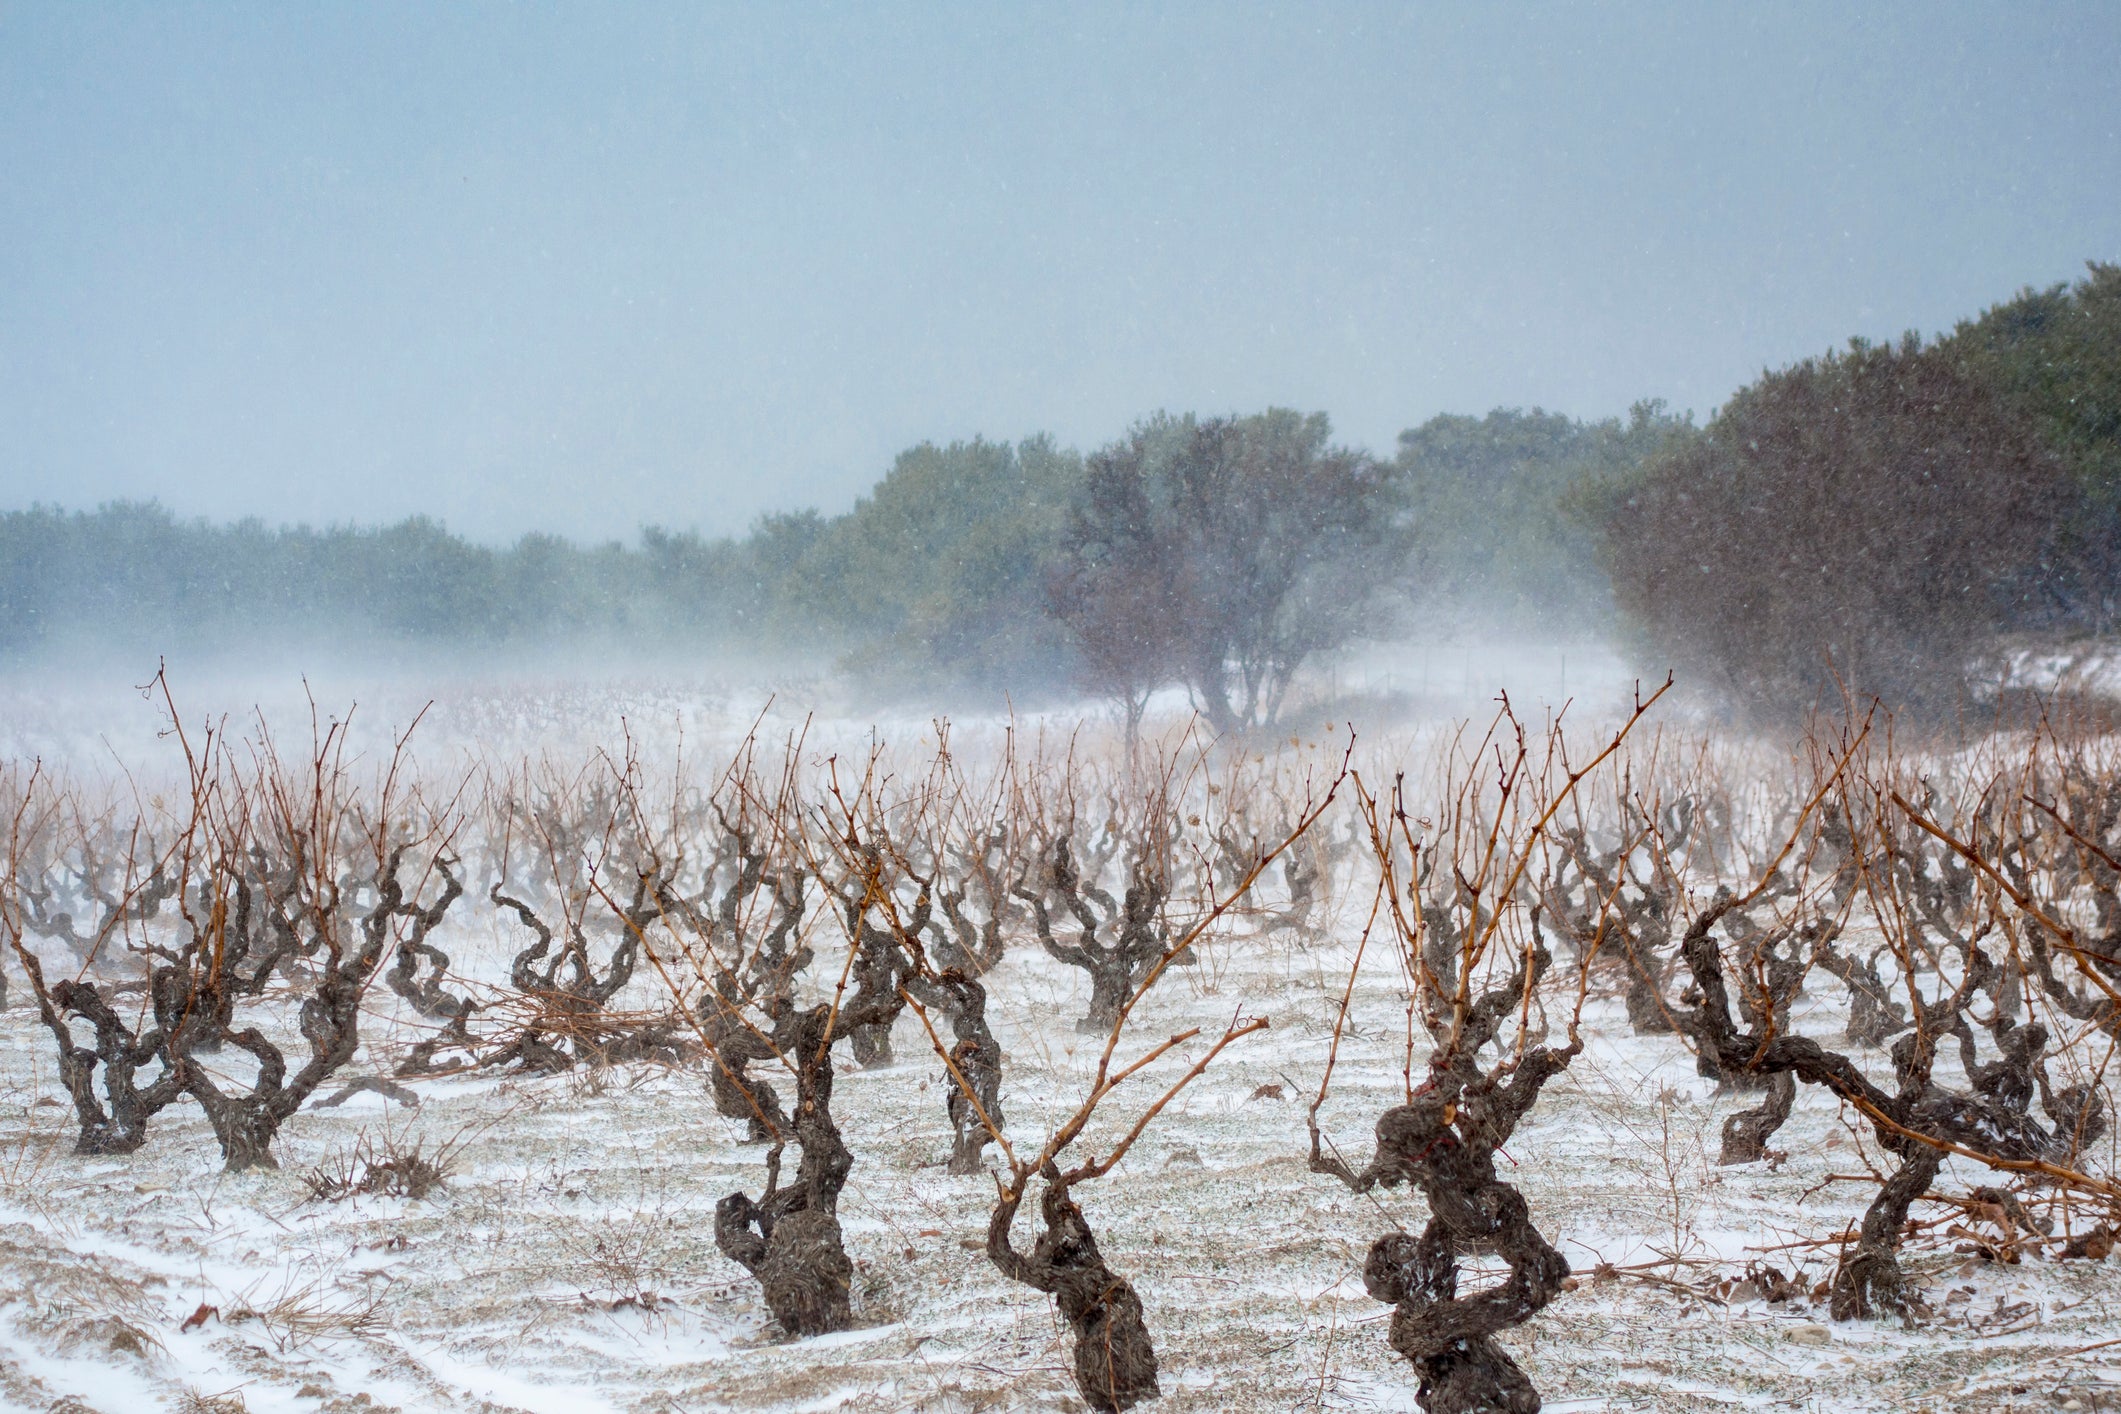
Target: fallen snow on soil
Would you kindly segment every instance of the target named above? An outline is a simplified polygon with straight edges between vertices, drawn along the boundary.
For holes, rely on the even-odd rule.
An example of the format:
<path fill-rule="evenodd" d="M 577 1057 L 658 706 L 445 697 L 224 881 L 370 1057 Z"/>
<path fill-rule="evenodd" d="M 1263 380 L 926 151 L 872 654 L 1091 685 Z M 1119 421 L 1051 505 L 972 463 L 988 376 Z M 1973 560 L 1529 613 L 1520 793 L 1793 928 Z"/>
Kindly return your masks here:
<path fill-rule="evenodd" d="M 182 1103 L 156 1117 L 147 1147 L 129 1159 L 79 1158 L 47 1036 L 17 979 L 0 1021 L 0 1409 L 46 1411 L 594 1411 L 1079 1410 L 1051 1300 L 1003 1280 L 979 1250 L 995 1188 L 990 1177 L 950 1175 L 942 1072 L 913 1016 L 898 1023 L 895 1065 L 863 1073 L 843 1059 L 834 1105 L 856 1165 L 840 1209 L 857 1272 L 856 1330 L 801 1342 L 780 1337 L 752 1280 L 713 1245 L 714 1202 L 764 1184 L 763 1150 L 713 1111 L 702 1070 L 639 1065 L 539 1078 L 470 1075 L 415 1082 L 417 1111 L 367 1096 L 295 1116 L 278 1138 L 279 1171 L 225 1176 L 203 1117 Z M 1868 1136 L 1810 1088 L 1774 1143 L 1791 1155 L 1779 1169 L 1714 1167 L 1721 1120 L 1752 1098 L 1715 1094 L 1676 1039 L 1632 1036 L 1616 1002 L 1586 1012 L 1588 1046 L 1509 1144 L 1505 1174 L 1585 1281 L 1505 1340 L 1555 1410 L 1913 1410 L 2121 1408 L 2121 1342 L 2121 1305 L 2115 1262 L 1994 1266 L 1933 1246 L 1907 1258 L 1936 1313 L 1917 1326 L 1830 1323 L 1820 1307 L 1706 1299 L 1692 1289 L 1763 1258 L 1816 1282 L 1831 1270 L 1833 1249 L 1798 1246 L 1850 1227 L 1872 1189 L 1828 1176 L 1863 1172 Z M 1410 1369 L 1385 1344 L 1386 1310 L 1364 1294 L 1360 1266 L 1379 1233 L 1424 1222 L 1420 1201 L 1403 1190 L 1360 1196 L 1306 1169 L 1305 1105 L 1323 1072 L 1358 919 L 1321 948 L 1238 936 L 1204 948 L 1202 966 L 1174 971 L 1141 1009 L 1127 1052 L 1193 1025 L 1217 1035 L 1236 1013 L 1271 1015 L 1273 1029 L 1240 1042 L 1165 1112 L 1116 1172 L 1078 1193 L 1111 1265 L 1138 1285 L 1158 1347 L 1166 1411 L 1416 1410 Z M 609 743 L 620 722 L 651 757 L 684 747 L 703 763 L 760 710 L 774 739 L 804 723 L 790 700 L 757 693 L 559 689 L 445 696 L 421 729 L 430 762 L 467 740 L 493 756 Z M 1071 1030 L 1088 999 L 1082 976 L 1020 945 L 989 978 L 1010 1132 L 1028 1150 L 1081 1098 L 1100 1043 Z M 1371 953 L 1322 1118 L 1335 1145 L 1360 1165 L 1376 1115 L 1402 1097 L 1406 1016 L 1393 962 Z M 446 1188 L 431 1200 L 312 1200 L 303 1172 L 339 1161 L 361 1139 L 459 1145 Z M 0 746 L 92 764 L 99 751 L 136 763 L 156 748 L 146 708 L 91 720 L 37 695 L 43 713 L 9 712 Z M 514 941 L 474 889 L 435 939 L 469 973 L 500 978 Z M 1098 1152 L 1191 1062 L 1197 1042 L 1129 1082 L 1082 1143 Z M 394 999 L 378 990 L 358 1073 L 389 1069 Z M 388 697 L 365 708 L 379 737 L 420 710 Z M 1837 999 L 1814 990 L 1806 1031 L 1838 1035 Z M 1938 1187 L 1960 1193 L 1986 1176 L 1948 1166 Z M 637 978 L 623 1004 L 655 1005 L 654 979 Z M 272 715 L 306 728 L 306 702 L 280 702 Z M 1600 1262 L 1636 1272 L 1591 1281 Z"/>
<path fill-rule="evenodd" d="M 458 1077 L 422 1082 L 417 1112 L 369 1096 L 295 1117 L 280 1137 L 281 1171 L 223 1177 L 210 1133 L 194 1111 L 165 1110 L 143 1152 L 126 1160 L 75 1158 L 44 1032 L 19 999 L 0 1020 L 0 1408 L 27 1410 L 473 1411 L 974 1410 L 1078 1408 L 1050 1301 L 1004 1281 L 976 1250 L 994 1190 L 989 1178 L 949 1176 L 941 1072 L 913 1018 L 901 1019 L 894 1066 L 843 1073 L 834 1105 L 858 1163 L 841 1205 L 857 1275 L 857 1330 L 793 1342 L 774 1331 L 754 1283 L 714 1248 L 711 1208 L 724 1193 L 762 1184 L 762 1152 L 712 1111 L 700 1070 L 635 1066 L 549 1078 Z M 1681 1292 L 1772 1247 L 1840 1231 L 1857 1217 L 1869 1189 L 1823 1178 L 1862 1170 L 1861 1140 L 1824 1097 L 1807 1090 L 1778 1141 L 1792 1156 L 1779 1170 L 1713 1167 L 1716 1126 L 1743 1098 L 1714 1096 L 1677 1042 L 1629 1036 L 1618 1008 L 1593 1007 L 1588 1048 L 1511 1142 L 1509 1175 L 1578 1271 L 1679 1259 L 1644 1275 L 1584 1283 L 1507 1340 L 1555 1410 L 1872 1409 L 2111 1408 L 2121 1397 L 2121 1348 L 2069 1354 L 2121 1334 L 2112 1264 L 1989 1265 L 1936 1250 L 1909 1259 L 1939 1314 L 1917 1326 L 1826 1323 L 1823 1310 L 1753 1301 L 1726 1306 Z M 1159 989 L 1136 1033 L 1143 1039 L 1265 1011 L 1274 1029 L 1241 1043 L 1169 1110 L 1118 1170 L 1083 1196 L 1109 1260 L 1141 1289 L 1164 1366 L 1162 1410 L 1415 1410 L 1411 1378 L 1384 1342 L 1386 1311 L 1363 1293 L 1360 1264 L 1379 1232 L 1422 1222 L 1419 1201 L 1400 1191 L 1360 1197 L 1305 1169 L 1304 1093 L 1321 1075 L 1347 951 L 1230 940 Z M 1079 1097 L 1096 1045 L 1067 1027 L 1086 1000 L 1073 972 L 1020 949 L 993 975 L 1011 1132 L 1029 1138 Z M 1404 1014 L 1385 968 L 1367 969 L 1324 1117 L 1333 1140 L 1358 1163 L 1368 1156 L 1370 1122 L 1400 1094 Z M 311 1201 L 300 1174 L 383 1132 L 433 1145 L 463 1136 L 447 1191 L 431 1200 Z M 1151 1072 L 1087 1144 L 1094 1150 L 1186 1063 L 1175 1059 Z M 1779 1251 L 1769 1259 L 1824 1276 L 1830 1253 Z M 1940 1186 L 1962 1191 L 1979 1177 L 1948 1171 Z"/>

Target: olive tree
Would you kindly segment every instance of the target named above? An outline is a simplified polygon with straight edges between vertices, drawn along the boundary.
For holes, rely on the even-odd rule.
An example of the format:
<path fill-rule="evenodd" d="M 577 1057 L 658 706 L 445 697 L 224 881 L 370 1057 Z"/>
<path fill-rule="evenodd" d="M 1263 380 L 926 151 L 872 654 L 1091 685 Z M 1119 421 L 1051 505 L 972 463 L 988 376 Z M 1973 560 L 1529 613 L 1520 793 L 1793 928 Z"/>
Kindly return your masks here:
<path fill-rule="evenodd" d="M 1345 642 L 1359 632 L 1403 550 L 1389 466 L 1361 451 L 1332 444 L 1327 416 L 1272 408 L 1255 416 L 1200 419 L 1157 414 L 1090 457 L 1063 539 L 1049 607 L 1072 631 L 1090 688 L 1122 697 L 1136 720 L 1139 701 L 1156 686 L 1181 681 L 1217 731 L 1240 732 L 1274 723 L 1296 672 L 1311 656 Z"/>

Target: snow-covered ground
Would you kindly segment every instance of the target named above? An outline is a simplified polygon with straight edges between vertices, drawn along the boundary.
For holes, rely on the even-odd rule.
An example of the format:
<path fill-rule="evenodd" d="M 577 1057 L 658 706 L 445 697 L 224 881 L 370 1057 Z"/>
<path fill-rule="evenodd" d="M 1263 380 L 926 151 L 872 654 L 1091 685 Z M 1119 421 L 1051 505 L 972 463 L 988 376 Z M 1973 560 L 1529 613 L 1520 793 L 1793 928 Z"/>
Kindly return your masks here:
<path fill-rule="evenodd" d="M 859 1271 L 856 1330 L 806 1342 L 775 1337 L 755 1284 L 714 1248 L 711 1207 L 726 1192 L 761 1185 L 761 1151 L 712 1110 L 700 1072 L 641 1065 L 541 1079 L 454 1078 L 420 1083 L 417 1112 L 367 1096 L 295 1117 L 280 1138 L 281 1171 L 225 1177 L 205 1124 L 184 1106 L 163 1113 L 145 1150 L 125 1160 L 75 1158 L 44 1034 L 19 1001 L 0 1020 L 0 1402 L 18 1409 L 480 1410 L 956 1410 L 1075 1407 L 1051 1302 L 1003 1280 L 978 1252 L 993 1182 L 943 1172 L 949 1139 L 939 1067 L 910 1017 L 900 1023 L 895 1066 L 843 1073 L 835 1107 L 858 1163 L 840 1209 Z M 1677 1043 L 1635 1039 L 1611 1006 L 1593 1008 L 1589 1047 L 1508 1147 L 1536 1216 L 1582 1275 L 1605 1263 L 1639 1273 L 1581 1284 L 1508 1342 L 1555 1409 L 2041 1409 L 2121 1398 L 2121 1350 L 2066 1354 L 2121 1334 L 2121 1295 L 2110 1263 L 1995 1265 L 1948 1253 L 1910 1257 L 1940 1314 L 1911 1331 L 1884 1322 L 1821 1327 L 1818 1309 L 1684 1294 L 1759 1258 L 1824 1276 L 1831 1250 L 1771 1250 L 1845 1229 L 1870 1190 L 1821 1180 L 1861 1168 L 1861 1134 L 1809 1089 L 1778 1141 L 1792 1156 L 1778 1171 L 1713 1167 L 1716 1126 L 1737 1102 L 1713 1096 Z M 1304 1093 L 1321 1075 L 1345 949 L 1233 944 L 1156 994 L 1141 1037 L 1264 1011 L 1275 1025 L 1229 1052 L 1084 1199 L 1109 1260 L 1143 1292 L 1165 1370 L 1165 1409 L 1414 1409 L 1411 1383 L 1359 1278 L 1368 1243 L 1392 1225 L 1420 1226 L 1419 1202 L 1400 1191 L 1362 1198 L 1305 1169 Z M 1033 1135 L 1080 1095 L 1093 1047 L 1062 1024 L 1085 1000 L 1072 972 L 1019 949 L 994 978 L 1011 1131 Z M 1344 1153 L 1367 1156 L 1369 1123 L 1400 1092 L 1399 999 L 1382 967 L 1363 982 L 1324 1118 Z M 310 1200 L 302 1172 L 332 1166 L 362 1137 L 458 1147 L 445 1192 L 431 1200 Z M 1139 1081 L 1146 1101 L 1170 1065 Z M 1983 1180 L 1947 1172 L 1954 1192 Z"/>
<path fill-rule="evenodd" d="M 225 1176 L 205 1121 L 186 1103 L 162 1112 L 143 1151 L 124 1159 L 78 1157 L 47 1037 L 18 985 L 0 1020 L 0 1410 L 583 1411 L 1079 1409 L 1051 1300 L 1003 1280 L 979 1250 L 995 1189 L 989 1176 L 950 1176 L 942 1071 L 913 1016 L 900 1019 L 894 1065 L 866 1072 L 843 1060 L 834 1106 L 856 1165 L 839 1210 L 857 1266 L 855 1330 L 807 1341 L 777 1335 L 754 1281 L 715 1249 L 712 1207 L 726 1193 L 763 1186 L 763 1150 L 713 1111 L 702 1070 L 639 1064 L 538 1078 L 488 1074 L 416 1081 L 417 1110 L 367 1095 L 295 1116 L 279 1136 L 280 1170 Z M 1809 1087 L 1775 1143 L 1788 1162 L 1720 1170 L 1713 1162 L 1722 1117 L 1753 1100 L 1715 1094 L 1677 1039 L 1634 1037 L 1617 1002 L 1591 1003 L 1582 1054 L 1510 1142 L 1506 1169 L 1581 1281 L 1506 1341 L 1554 1410 L 1915 1410 L 2121 1408 L 2121 1266 L 2115 1261 L 1994 1265 L 1929 1241 L 1907 1253 L 1933 1313 L 1915 1325 L 1828 1322 L 1821 1303 L 1767 1301 L 1735 1280 L 1755 1261 L 1819 1282 L 1873 1189 L 1831 1176 L 1864 1173 L 1870 1135 Z M 1385 1344 L 1386 1310 L 1363 1292 L 1361 1263 L 1380 1232 L 1422 1224 L 1421 1202 L 1402 1189 L 1359 1196 L 1306 1168 L 1305 1105 L 1320 1081 L 1360 919 L 1346 899 L 1330 940 L 1308 949 L 1284 937 L 1226 936 L 1153 992 L 1131 1032 L 1130 1051 L 1189 1026 L 1217 1035 L 1235 1013 L 1270 1015 L 1272 1029 L 1241 1041 L 1170 1107 L 1115 1172 L 1078 1193 L 1110 1263 L 1141 1291 L 1163 1369 L 1163 1410 L 1415 1410 L 1412 1372 Z M 1098 1045 L 1069 1026 L 1088 1000 L 1081 975 L 1020 944 L 989 977 L 1010 1133 L 1038 1137 L 1080 1100 Z M 441 704 L 434 741 L 568 750 L 608 730 L 615 701 L 637 735 L 696 707 L 695 742 L 757 708 L 738 694 L 555 691 L 549 695 Z M 1406 1009 L 1390 954 L 1373 951 L 1361 974 L 1322 1122 L 1341 1152 L 1362 1163 L 1375 1117 L 1401 1097 Z M 450 1149 L 447 1185 L 431 1199 L 314 1199 L 304 1173 L 343 1164 L 357 1142 Z M 502 969 L 511 944 L 492 910 L 467 899 L 438 940 L 471 972 Z M 1095 1153 L 1191 1062 L 1197 1041 L 1128 1084 L 1081 1143 Z M 360 1073 L 387 1067 L 393 1005 L 379 994 Z M 1839 996 L 1814 988 L 1805 1030 L 1838 1033 Z M 14 723 L 14 744 L 38 730 L 78 745 L 81 723 Z M 1937 1187 L 1958 1194 L 1987 1178 L 1954 1162 Z"/>

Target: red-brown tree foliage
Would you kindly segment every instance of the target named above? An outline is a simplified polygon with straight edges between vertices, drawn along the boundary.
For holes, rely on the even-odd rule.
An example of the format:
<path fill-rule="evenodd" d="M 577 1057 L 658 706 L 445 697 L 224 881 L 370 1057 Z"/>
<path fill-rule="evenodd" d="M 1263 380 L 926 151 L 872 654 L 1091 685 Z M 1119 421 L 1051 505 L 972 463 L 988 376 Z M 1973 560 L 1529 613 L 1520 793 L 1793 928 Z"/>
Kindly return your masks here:
<path fill-rule="evenodd" d="M 1969 705 L 1983 660 L 2020 601 L 2036 591 L 2073 497 L 2063 470 L 2027 424 L 1935 350 L 1923 349 L 1911 338 L 1897 347 L 1864 345 L 1772 373 L 1737 394 L 1698 437 L 1675 439 L 1604 506 L 1606 560 L 1618 605 L 1657 655 L 1756 718 L 1792 720 L 1842 686 L 1920 715 L 1946 716 Z"/>

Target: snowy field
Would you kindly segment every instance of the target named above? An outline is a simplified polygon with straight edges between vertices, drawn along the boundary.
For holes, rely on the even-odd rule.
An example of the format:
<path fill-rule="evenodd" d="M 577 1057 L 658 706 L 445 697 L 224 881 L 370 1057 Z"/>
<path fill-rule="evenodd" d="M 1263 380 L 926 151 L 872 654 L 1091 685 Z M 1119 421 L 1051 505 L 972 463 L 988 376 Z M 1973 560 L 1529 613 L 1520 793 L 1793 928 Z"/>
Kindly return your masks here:
<path fill-rule="evenodd" d="M 374 1095 L 296 1117 L 281 1138 L 281 1171 L 223 1177 L 211 1134 L 195 1115 L 173 1108 L 142 1153 L 122 1161 L 72 1158 L 69 1112 L 54 1107 L 46 1040 L 20 1005 L 7 1012 L 0 1146 L 0 1297 L 9 1338 L 0 1393 L 9 1408 L 329 1410 L 956 1410 L 1076 1408 L 1050 1301 L 1003 1281 L 978 1251 L 993 1193 L 989 1179 L 947 1176 L 941 1071 L 910 1018 L 900 1024 L 896 1065 L 842 1076 L 840 1106 L 857 1167 L 840 1209 L 859 1268 L 856 1331 L 802 1342 L 776 1340 L 754 1283 L 714 1249 L 711 1206 L 723 1193 L 760 1184 L 760 1149 L 712 1111 L 699 1073 L 638 1065 L 548 1079 L 426 1081 L 418 1111 L 389 1113 Z M 1819 1095 L 1802 1091 L 1780 1170 L 1714 1168 L 1715 1129 L 1727 1111 L 1678 1048 L 1634 1040 L 1616 1008 L 1599 1013 L 1590 1047 L 1509 1146 L 1535 1214 L 1583 1278 L 1605 1263 L 1630 1272 L 1568 1292 L 1509 1344 L 1555 1409 L 2040 1409 L 2121 1399 L 2121 1351 L 2067 1354 L 2121 1333 L 2113 1268 L 2095 1263 L 1995 1265 L 1944 1253 L 1910 1256 L 1940 1314 L 1910 1332 L 1884 1322 L 1832 1326 L 1811 1306 L 1695 1294 L 1758 1258 L 1823 1279 L 1832 1250 L 1771 1250 L 1843 1229 L 1860 1216 L 1862 1196 L 1821 1180 L 1860 1166 L 1860 1138 Z M 1340 951 L 1253 959 L 1236 950 L 1221 978 L 1164 992 L 1142 1034 L 1223 1022 L 1239 1003 L 1276 1022 L 1221 1061 L 1085 1201 L 1110 1261 L 1144 1294 L 1173 1410 L 1413 1410 L 1412 1387 L 1359 1277 L 1368 1243 L 1392 1224 L 1419 1227 L 1419 1204 L 1398 1192 L 1363 1199 L 1304 1169 L 1303 1091 L 1322 1070 Z M 1008 1112 L 1028 1129 L 1081 1091 L 1084 1042 L 1039 1020 L 1082 1004 L 1068 969 L 1018 950 L 996 986 Z M 459 1149 L 444 1193 L 430 1200 L 310 1201 L 301 1176 L 381 1132 Z M 1379 980 L 1357 1004 L 1368 1023 L 1341 1064 L 1324 1117 L 1343 1152 L 1368 1155 L 1367 1117 L 1397 1097 L 1396 994 Z M 179 1327 L 202 1306 L 218 1313 L 188 1332 Z"/>
<path fill-rule="evenodd" d="M 80 1158 L 46 1035 L 19 984 L 0 1018 L 0 1409 L 31 1411 L 759 1411 L 1080 1409 L 1051 1300 L 1003 1280 L 981 1251 L 994 1180 L 948 1174 L 944 1074 L 914 1016 L 897 1022 L 894 1063 L 867 1072 L 843 1061 L 834 1105 L 856 1164 L 839 1209 L 856 1270 L 854 1330 L 802 1341 L 779 1336 L 752 1279 L 715 1249 L 713 1204 L 763 1183 L 762 1149 L 713 1109 L 702 1068 L 636 1063 L 539 1076 L 475 1073 L 412 1081 L 416 1108 L 369 1093 L 296 1115 L 279 1134 L 280 1169 L 224 1176 L 212 1134 L 194 1106 L 163 1110 L 144 1149 L 126 1158 Z M 1536 1221 L 1574 1267 L 1578 1284 L 1505 1341 L 1553 1410 L 1946 1410 L 2121 1409 L 2121 1287 L 2112 1261 L 1991 1263 L 1930 1238 L 1904 1251 L 1929 1312 L 1916 1322 L 1831 1322 L 1809 1293 L 1774 1301 L 1747 1272 L 1771 1266 L 1810 1293 L 1870 1197 L 1871 1132 L 1810 1086 L 1775 1142 L 1787 1162 L 1716 1167 L 1721 1120 L 1754 1100 L 1717 1094 L 1678 1039 L 1634 1036 L 1617 1000 L 1594 1000 L 1585 1014 L 1588 1049 L 1546 1093 L 1505 1151 Z M 1272 1028 L 1238 1042 L 1164 1113 L 1114 1173 L 1078 1191 L 1109 1262 L 1142 1293 L 1171 1411 L 1415 1410 L 1413 1379 L 1384 1341 L 1388 1310 L 1364 1294 L 1361 1263 L 1378 1234 L 1425 1221 L 1406 1189 L 1359 1196 L 1306 1168 L 1305 1107 L 1319 1084 L 1367 899 L 1341 889 L 1327 938 L 1314 945 L 1232 929 L 1149 994 L 1126 1051 L 1192 1026 L 1217 1035 L 1236 1013 L 1271 1016 Z M 1079 1101 L 1099 1044 L 1069 1025 L 1086 1007 L 1087 981 L 1020 938 L 988 978 L 1010 1132 L 1039 1136 Z M 1333 1144 L 1360 1166 L 1376 1116 L 1402 1098 L 1406 1004 L 1396 963 L 1380 950 L 1362 968 L 1322 1122 Z M 424 763 L 474 738 L 488 751 L 573 750 L 611 736 L 611 691 L 558 691 L 441 702 Z M 685 740 L 709 760 L 763 703 L 740 694 L 672 689 L 626 695 L 626 728 L 654 754 Z M 308 1176 L 343 1172 L 358 1144 L 447 1152 L 447 1183 L 429 1198 L 315 1197 Z M 119 731 L 128 757 L 153 745 L 134 703 L 109 721 L 26 707 L 7 722 L 10 750 L 85 754 Z M 515 944 L 478 884 L 436 938 L 467 974 L 502 975 Z M 1198 1047 L 1158 1063 L 1104 1109 L 1081 1147 L 1094 1153 L 1183 1071 Z M 379 989 L 355 1074 L 387 1074 L 405 1018 Z M 1842 994 L 1816 985 L 1798 1004 L 1803 1030 L 1838 1034 Z M 1935 1188 L 1961 1194 L 1986 1172 L 1953 1160 Z M 817 974 L 837 972 L 825 939 Z"/>

